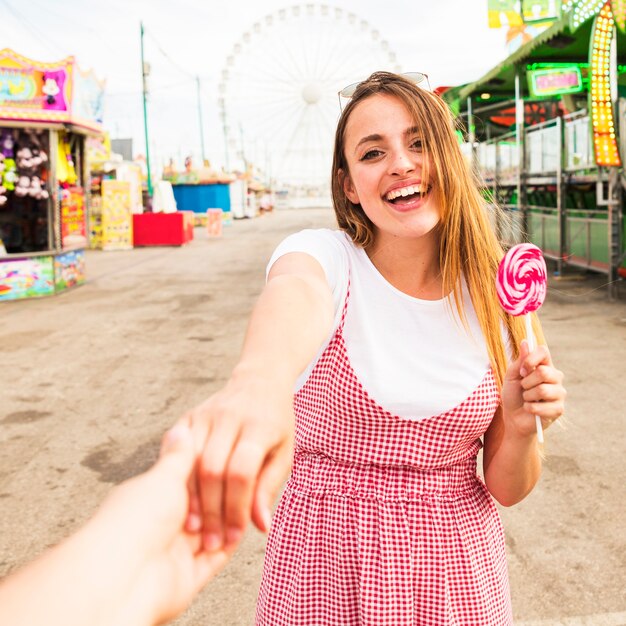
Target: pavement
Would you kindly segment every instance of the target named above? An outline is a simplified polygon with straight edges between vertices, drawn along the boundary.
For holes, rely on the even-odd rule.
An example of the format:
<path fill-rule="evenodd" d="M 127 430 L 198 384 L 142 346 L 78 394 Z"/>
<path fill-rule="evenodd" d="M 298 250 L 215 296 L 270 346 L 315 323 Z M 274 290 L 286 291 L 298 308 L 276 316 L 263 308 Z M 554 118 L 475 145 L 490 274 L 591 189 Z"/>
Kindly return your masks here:
<path fill-rule="evenodd" d="M 186 410 L 220 388 L 238 357 L 249 312 L 263 285 L 265 264 L 275 246 L 289 233 L 303 228 L 333 226 L 332 212 L 324 209 L 280 210 L 256 219 L 235 221 L 220 239 L 210 239 L 198 228 L 194 242 L 182 248 L 141 248 L 120 252 L 87 252 L 87 284 L 52 298 L 0 304 L 0 350 L 4 363 L 0 401 L 0 576 L 6 574 L 77 528 L 94 510 L 113 485 L 147 468 L 156 457 L 161 434 Z M 626 389 L 623 376 L 626 353 L 626 290 L 620 285 L 621 299 L 608 301 L 605 276 L 570 272 L 550 281 L 548 297 L 540 315 L 555 362 L 565 372 L 568 395 L 565 427 L 553 426 L 546 434 L 546 459 L 542 479 L 531 495 L 515 507 L 501 510 L 506 532 L 515 621 L 517 626 L 626 626 L 626 457 L 625 453 Z M 174 624 L 178 626 L 237 626 L 252 623 L 264 549 L 264 536 L 251 528 L 233 560 Z"/>

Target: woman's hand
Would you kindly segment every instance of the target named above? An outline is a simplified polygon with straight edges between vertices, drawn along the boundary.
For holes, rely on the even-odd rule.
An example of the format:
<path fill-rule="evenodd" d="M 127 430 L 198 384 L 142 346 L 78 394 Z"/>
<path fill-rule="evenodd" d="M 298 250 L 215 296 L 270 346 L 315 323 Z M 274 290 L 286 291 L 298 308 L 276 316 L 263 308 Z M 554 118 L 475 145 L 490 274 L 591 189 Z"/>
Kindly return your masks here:
<path fill-rule="evenodd" d="M 224 388 L 187 414 L 184 418 L 192 429 L 198 455 L 198 462 L 189 484 L 190 496 L 190 514 L 186 524 L 189 531 L 202 531 L 204 549 L 211 552 L 224 546 L 231 547 L 239 542 L 250 519 L 263 532 L 269 529 L 273 502 L 291 466 L 293 447 L 293 383 L 290 376 L 281 376 L 279 370 L 270 363 L 261 368 L 238 366 Z"/>
<path fill-rule="evenodd" d="M 250 519 L 262 531 L 269 530 L 271 506 L 292 462 L 294 432 L 293 395 L 297 379 L 318 352 L 331 331 L 334 317 L 333 296 L 319 261 L 305 253 L 290 253 L 278 258 L 269 272 L 268 281 L 253 310 L 248 327 L 240 360 L 225 387 L 189 413 L 183 418 L 193 431 L 199 461 L 189 485 L 190 507 L 187 529 L 193 532 L 202 531 L 204 549 L 210 552 L 224 546 L 232 546 L 240 540 Z"/>
<path fill-rule="evenodd" d="M 519 358 L 508 367 L 502 387 L 502 403 L 504 427 L 510 434 L 525 437 L 536 432 L 534 415 L 539 415 L 544 429 L 563 415 L 566 392 L 563 386 L 563 373 L 554 367 L 548 348 L 544 346 L 540 346 L 529 354 L 527 341 L 522 341 Z"/>
<path fill-rule="evenodd" d="M 554 367 L 547 346 L 540 346 L 530 354 L 527 342 L 522 341 L 519 358 L 510 365 L 505 375 L 501 393 L 501 403 L 485 436 L 485 444 L 483 456 L 483 466 L 486 485 L 491 493 L 502 506 L 511 506 L 522 500 L 534 487 L 539 479 L 541 471 L 541 457 L 540 446 L 537 439 L 535 415 L 539 416 L 545 429 L 562 415 L 564 410 L 565 389 L 562 384 L 563 374 Z"/>

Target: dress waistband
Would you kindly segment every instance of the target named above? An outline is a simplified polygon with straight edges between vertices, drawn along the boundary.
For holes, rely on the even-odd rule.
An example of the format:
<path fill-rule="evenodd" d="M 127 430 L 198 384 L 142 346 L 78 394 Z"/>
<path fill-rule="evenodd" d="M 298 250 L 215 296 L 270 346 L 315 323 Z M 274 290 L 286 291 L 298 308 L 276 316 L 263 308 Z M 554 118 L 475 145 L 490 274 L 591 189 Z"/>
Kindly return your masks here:
<path fill-rule="evenodd" d="M 407 501 L 429 499 L 437 499 L 451 501 L 458 499 L 465 493 L 478 487 L 482 484 L 476 473 L 476 457 L 473 456 L 452 466 L 429 469 L 421 469 L 409 466 L 385 466 L 344 463 L 319 454 L 300 453 L 296 455 L 291 476 L 288 483 L 289 488 L 317 495 L 330 494 L 381 501 Z"/>

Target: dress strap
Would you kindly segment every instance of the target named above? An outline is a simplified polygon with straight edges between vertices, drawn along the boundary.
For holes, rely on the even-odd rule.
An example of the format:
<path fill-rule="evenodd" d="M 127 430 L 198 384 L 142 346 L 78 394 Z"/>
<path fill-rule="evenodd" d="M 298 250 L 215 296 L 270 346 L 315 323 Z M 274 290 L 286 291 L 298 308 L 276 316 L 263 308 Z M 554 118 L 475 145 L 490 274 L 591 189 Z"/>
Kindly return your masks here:
<path fill-rule="evenodd" d="M 348 308 L 349 299 L 350 297 L 351 282 L 350 269 L 348 275 L 348 281 L 344 303 L 341 318 L 339 323 L 337 327 L 337 333 L 342 333 Z"/>

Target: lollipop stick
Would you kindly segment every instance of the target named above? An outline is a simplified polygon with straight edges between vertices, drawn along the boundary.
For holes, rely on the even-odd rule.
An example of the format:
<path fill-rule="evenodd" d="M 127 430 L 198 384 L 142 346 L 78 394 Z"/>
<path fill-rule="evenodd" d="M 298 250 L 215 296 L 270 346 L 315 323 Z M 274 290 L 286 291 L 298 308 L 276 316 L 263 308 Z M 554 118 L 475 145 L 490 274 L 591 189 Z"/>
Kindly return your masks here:
<path fill-rule="evenodd" d="M 534 333 L 532 327 L 530 314 L 524 314 L 525 321 L 526 333 L 526 337 L 530 353 L 535 349 L 535 340 Z M 544 443 L 542 424 L 540 417 L 537 415 L 535 415 L 536 426 L 538 442 L 542 444 Z"/>

